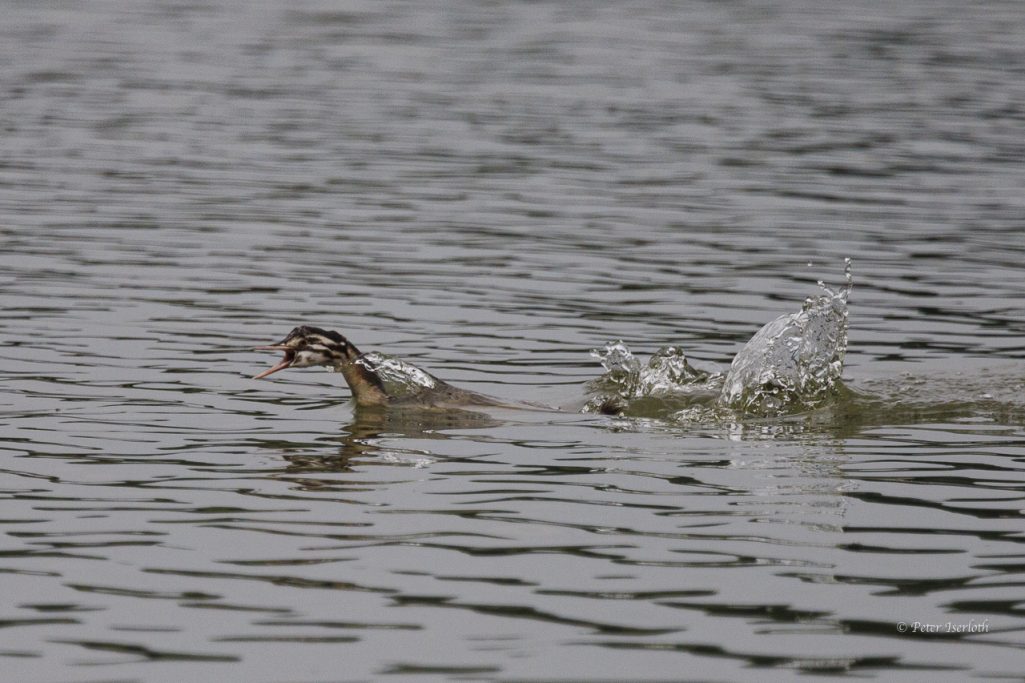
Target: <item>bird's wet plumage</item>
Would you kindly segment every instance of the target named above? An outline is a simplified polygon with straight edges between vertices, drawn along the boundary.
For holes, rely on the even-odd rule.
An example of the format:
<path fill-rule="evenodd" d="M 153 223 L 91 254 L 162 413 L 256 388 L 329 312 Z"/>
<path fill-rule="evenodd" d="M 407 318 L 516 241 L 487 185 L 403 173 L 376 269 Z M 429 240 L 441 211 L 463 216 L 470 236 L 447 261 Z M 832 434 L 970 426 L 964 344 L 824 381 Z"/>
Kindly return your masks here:
<path fill-rule="evenodd" d="M 376 406 L 380 407 L 400 405 L 428 407 L 437 406 L 501 406 L 505 404 L 497 399 L 451 385 L 419 369 L 399 361 L 374 353 L 363 354 L 345 337 L 339 333 L 311 326 L 295 327 L 281 342 L 256 349 L 283 352 L 283 360 L 253 377 L 260 379 L 285 369 L 321 366 L 330 368 L 342 374 L 351 390 L 355 403 L 360 407 Z M 388 381 L 388 369 L 394 374 L 397 367 L 400 381 Z M 403 382 L 401 373 L 406 373 L 413 381 Z"/>

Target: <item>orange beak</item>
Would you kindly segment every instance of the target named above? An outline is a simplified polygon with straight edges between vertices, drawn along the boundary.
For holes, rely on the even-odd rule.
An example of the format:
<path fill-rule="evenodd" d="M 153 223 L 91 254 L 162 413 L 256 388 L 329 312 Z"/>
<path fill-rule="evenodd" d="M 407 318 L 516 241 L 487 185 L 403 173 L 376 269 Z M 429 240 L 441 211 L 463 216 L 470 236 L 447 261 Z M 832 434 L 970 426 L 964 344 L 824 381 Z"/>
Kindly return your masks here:
<path fill-rule="evenodd" d="M 276 345 L 255 347 L 254 350 L 282 351 L 284 355 L 283 359 L 278 363 L 270 368 L 261 372 L 253 377 L 255 379 L 261 379 L 286 368 L 290 367 L 294 360 L 295 354 L 293 350 L 281 344 Z"/>

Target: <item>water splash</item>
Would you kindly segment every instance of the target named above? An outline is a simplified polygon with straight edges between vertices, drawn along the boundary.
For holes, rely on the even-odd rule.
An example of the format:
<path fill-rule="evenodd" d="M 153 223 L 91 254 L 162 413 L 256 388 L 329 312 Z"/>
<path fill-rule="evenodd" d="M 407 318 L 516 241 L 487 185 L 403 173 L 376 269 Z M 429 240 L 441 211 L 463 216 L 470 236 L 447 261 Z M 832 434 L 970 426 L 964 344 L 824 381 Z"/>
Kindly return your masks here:
<path fill-rule="evenodd" d="M 668 346 L 658 350 L 644 366 L 622 341 L 611 342 L 591 352 L 605 367 L 605 374 L 588 384 L 589 400 L 583 411 L 649 416 L 672 412 L 679 421 L 690 421 L 695 414 L 705 420 L 714 415 L 724 419 L 742 414 L 772 416 L 812 409 L 822 404 L 839 387 L 847 345 L 847 302 L 853 283 L 850 259 L 845 259 L 845 285 L 836 293 L 819 281 L 824 294 L 807 299 L 799 312 L 782 316 L 765 325 L 736 356 L 727 375 L 693 368 L 679 347 Z"/>
<path fill-rule="evenodd" d="M 584 407 L 584 412 L 617 413 L 625 412 L 627 406 L 649 405 L 642 400 L 651 399 L 662 402 L 666 409 L 677 407 L 680 401 L 688 402 L 714 395 L 713 388 L 717 391 L 722 375 L 696 368 L 690 364 L 681 348 L 676 346 L 667 346 L 660 349 L 643 366 L 624 343 L 620 340 L 607 343 L 603 348 L 592 350 L 591 355 L 599 359 L 606 371 L 604 375 L 589 383 L 587 388 L 592 397 Z"/>
<path fill-rule="evenodd" d="M 719 400 L 720 405 L 742 413 L 764 415 L 777 415 L 818 406 L 835 390 L 840 381 L 847 347 L 848 313 L 847 302 L 853 283 L 850 259 L 845 259 L 845 286 L 835 293 L 819 281 L 824 293 L 806 300 L 801 311 L 779 317 L 764 326 L 735 357 L 723 385 Z"/>
<path fill-rule="evenodd" d="M 396 357 L 377 352 L 368 352 L 359 357 L 355 363 L 374 373 L 382 380 L 386 393 L 390 396 L 398 399 L 411 398 L 435 389 L 440 386 L 443 382 L 423 370 Z"/>
<path fill-rule="evenodd" d="M 591 356 L 597 358 L 605 369 L 605 374 L 588 384 L 596 389 L 609 390 L 618 395 L 626 398 L 636 396 L 638 388 L 639 376 L 641 366 L 640 361 L 636 358 L 621 339 L 614 342 L 609 342 L 601 349 L 591 349 Z"/>

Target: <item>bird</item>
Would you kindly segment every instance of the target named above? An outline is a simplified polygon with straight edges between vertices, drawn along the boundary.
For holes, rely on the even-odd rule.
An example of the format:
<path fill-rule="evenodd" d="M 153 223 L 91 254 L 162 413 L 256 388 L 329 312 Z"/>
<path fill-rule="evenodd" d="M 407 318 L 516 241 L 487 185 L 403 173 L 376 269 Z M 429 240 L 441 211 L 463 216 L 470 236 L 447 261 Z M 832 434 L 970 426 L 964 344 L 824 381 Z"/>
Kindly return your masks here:
<path fill-rule="evenodd" d="M 285 355 L 277 364 L 255 375 L 253 379 L 261 379 L 285 369 L 323 366 L 343 374 L 357 408 L 381 408 L 397 405 L 409 405 L 427 407 L 470 405 L 479 406 L 508 406 L 498 399 L 454 386 L 402 361 L 375 352 L 363 353 L 341 333 L 307 325 L 295 327 L 282 341 L 271 345 L 256 347 L 255 350 L 281 351 Z"/>

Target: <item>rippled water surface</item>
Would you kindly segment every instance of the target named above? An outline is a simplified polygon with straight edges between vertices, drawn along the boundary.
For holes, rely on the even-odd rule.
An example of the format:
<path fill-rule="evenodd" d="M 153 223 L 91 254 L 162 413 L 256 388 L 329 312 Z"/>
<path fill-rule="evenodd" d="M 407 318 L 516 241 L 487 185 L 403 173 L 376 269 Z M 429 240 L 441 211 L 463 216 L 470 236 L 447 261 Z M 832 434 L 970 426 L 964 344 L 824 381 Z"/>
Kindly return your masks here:
<path fill-rule="evenodd" d="M 1025 466 L 1025 7 L 1019 2 L 752 2 L 112 2 L 6 2 L 0 27 L 0 460 L 2 464 L 0 666 L 6 681 L 367 680 L 426 674 L 441 679 L 682 679 L 758 681 L 830 676 L 927 681 L 1019 676 L 1025 659 L 1023 493 Z M 769 419 L 704 421 L 584 414 L 585 384 L 603 371 L 588 351 L 620 339 L 641 358 L 675 344 L 697 365 L 720 373 L 763 323 L 798 309 L 820 280 L 839 283 L 845 256 L 854 261 L 844 395 L 814 412 Z M 356 414 L 339 375 L 303 369 L 251 380 L 274 360 L 247 349 L 275 341 L 300 322 L 341 331 L 362 348 L 398 356 L 456 385 L 508 400 L 563 406 L 564 412 L 508 409 Z"/>

